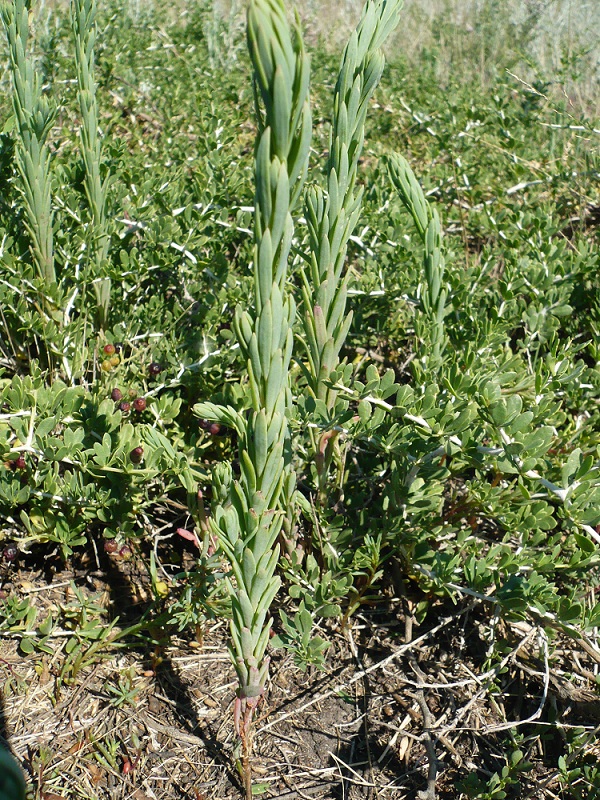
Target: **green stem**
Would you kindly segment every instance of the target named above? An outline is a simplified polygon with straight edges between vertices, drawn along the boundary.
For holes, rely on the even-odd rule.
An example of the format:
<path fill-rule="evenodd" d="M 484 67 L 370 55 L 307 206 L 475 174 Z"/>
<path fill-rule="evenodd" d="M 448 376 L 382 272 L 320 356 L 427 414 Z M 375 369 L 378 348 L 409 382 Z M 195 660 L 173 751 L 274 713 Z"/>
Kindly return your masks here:
<path fill-rule="evenodd" d="M 230 465 L 218 465 L 213 474 L 213 493 L 216 498 L 211 523 L 232 566 L 232 612 L 230 653 L 240 682 L 234 711 L 236 730 L 244 747 L 249 747 L 252 717 L 264 691 L 268 675 L 269 658 L 265 656 L 271 625 L 268 612 L 281 582 L 276 573 L 279 551 L 278 539 L 289 517 L 296 477 L 291 467 L 291 451 L 288 417 L 291 400 L 288 375 L 293 345 L 294 300 L 287 290 L 287 271 L 294 228 L 292 212 L 301 191 L 306 172 L 312 129 L 308 96 L 309 66 L 297 21 L 290 31 L 283 0 L 251 0 L 248 13 L 248 42 L 254 73 L 256 108 L 259 126 L 255 155 L 254 282 L 254 306 L 252 311 L 237 308 L 234 325 L 240 348 L 246 360 L 251 404 L 247 418 L 232 410 L 202 402 L 193 409 L 201 416 L 234 423 L 239 435 L 240 477 L 234 481 Z"/>
<path fill-rule="evenodd" d="M 94 71 L 95 61 L 94 57 L 96 4 L 95 0 L 71 0 L 71 15 L 75 44 L 75 58 L 78 86 L 78 95 L 82 124 L 80 131 L 81 149 L 85 172 L 85 190 L 91 217 L 90 255 L 89 262 L 93 286 L 96 298 L 96 316 L 98 326 L 102 328 L 106 323 L 110 306 L 111 284 L 110 278 L 105 276 L 107 255 L 110 243 L 105 210 L 106 202 L 107 178 L 103 181 L 101 175 L 101 159 L 102 149 L 99 135 L 98 115 Z"/>
<path fill-rule="evenodd" d="M 6 31 L 9 48 L 9 60 L 13 81 L 13 92 L 12 96 L 17 132 L 16 160 L 21 179 L 21 187 L 24 203 L 26 228 L 30 237 L 33 261 L 39 279 L 48 287 L 56 284 L 53 242 L 53 216 L 51 204 L 50 155 L 45 142 L 55 118 L 55 110 L 42 92 L 41 75 L 35 70 L 33 62 L 27 55 L 27 43 L 29 32 L 29 10 L 25 0 L 13 0 L 0 4 L 0 14 Z"/>
<path fill-rule="evenodd" d="M 327 382 L 339 363 L 339 355 L 352 322 L 352 312 L 346 313 L 349 273 L 345 271 L 347 246 L 361 211 L 362 190 L 355 191 L 358 164 L 363 148 L 364 128 L 369 102 L 380 80 L 385 62 L 381 47 L 398 22 L 402 0 L 367 0 L 361 18 L 344 51 L 334 95 L 332 128 L 328 161 L 325 173 L 326 190 L 316 186 L 307 193 L 306 210 L 310 248 L 310 264 L 308 272 L 302 271 L 303 284 L 304 332 L 303 344 L 308 358 L 307 372 L 309 392 L 331 412 L 336 404 L 337 392 L 327 386 Z"/>
<path fill-rule="evenodd" d="M 437 211 L 432 209 L 413 171 L 407 161 L 401 155 L 393 154 L 388 160 L 388 172 L 402 202 L 410 214 L 424 249 L 423 260 L 423 276 L 419 291 L 425 326 L 424 334 L 420 342 L 420 358 L 426 361 L 430 369 L 436 370 L 440 365 L 447 342 L 444 319 L 446 312 L 447 289 L 444 283 L 445 264 L 442 248 L 441 224 Z"/>

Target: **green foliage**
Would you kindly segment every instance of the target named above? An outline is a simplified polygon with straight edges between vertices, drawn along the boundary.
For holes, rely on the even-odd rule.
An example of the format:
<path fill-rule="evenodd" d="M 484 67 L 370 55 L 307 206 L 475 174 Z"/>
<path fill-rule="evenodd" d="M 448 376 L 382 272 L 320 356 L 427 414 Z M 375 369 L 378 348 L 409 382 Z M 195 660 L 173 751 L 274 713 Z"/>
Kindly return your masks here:
<path fill-rule="evenodd" d="M 588 751 L 589 744 L 595 737 L 595 732 L 589 732 L 582 729 L 575 728 L 569 732 L 567 744 L 566 753 L 558 758 L 558 776 L 562 787 L 576 800 L 596 800 L 600 795 L 600 772 L 597 759 L 594 754 Z"/>
<path fill-rule="evenodd" d="M 359 160 L 363 150 L 365 122 L 370 100 L 381 79 L 385 61 L 381 48 L 398 23 L 401 2 L 397 0 L 369 0 L 365 5 L 357 28 L 351 34 L 342 56 L 333 99 L 333 111 L 327 163 L 324 170 L 326 189 L 318 185 L 310 188 L 306 195 L 306 214 L 309 250 L 303 257 L 308 263 L 308 270 L 301 268 L 302 291 L 303 333 L 299 340 L 307 358 L 303 368 L 309 396 L 315 402 L 309 407 L 329 412 L 322 416 L 322 425 L 327 426 L 328 418 L 343 410 L 343 404 L 336 407 L 337 393 L 328 380 L 336 368 L 352 322 L 352 312 L 346 312 L 348 289 L 352 274 L 346 268 L 347 247 L 360 216 L 363 192 L 355 189 Z M 320 432 L 311 428 L 312 438 L 311 445 L 316 471 L 316 480 L 320 505 L 326 502 L 328 479 L 332 463 L 336 456 L 336 436 L 332 430 Z"/>
<path fill-rule="evenodd" d="M 81 387 L 70 387 L 60 381 L 47 385 L 39 373 L 23 378 L 16 376 L 6 384 L 1 396 L 6 412 L 0 420 L 4 466 L 0 474 L 0 510 L 6 520 L 15 514 L 26 530 L 21 545 L 37 542 L 52 542 L 59 546 L 64 558 L 86 541 L 85 533 L 93 524 L 100 524 L 108 535 L 132 536 L 139 527 L 138 519 L 154 496 L 170 487 L 180 487 L 191 493 L 202 472 L 190 465 L 182 450 L 176 451 L 171 440 L 160 429 L 172 424 L 180 409 L 181 401 L 177 399 L 149 399 L 145 416 L 151 423 L 135 412 L 124 414 L 100 385 L 98 394 L 90 395 Z M 143 446 L 144 458 L 141 466 L 131 462 L 130 453 L 136 446 Z M 23 469 L 16 468 L 16 460 L 21 455 L 26 461 Z"/>
<path fill-rule="evenodd" d="M 135 685 L 135 671 L 132 667 L 127 670 L 119 673 L 116 683 L 107 683 L 104 688 L 110 696 L 110 704 L 116 708 L 119 708 L 125 705 L 135 705 L 135 699 L 139 692 L 141 687 Z"/>
<path fill-rule="evenodd" d="M 572 119 L 573 109 L 505 75 L 486 71 L 487 91 L 464 73 L 439 80 L 426 52 L 412 63 L 395 56 L 384 72 L 381 46 L 396 22 L 399 3 L 369 1 L 340 61 L 319 49 L 313 54 L 313 126 L 308 104 L 308 54 L 279 0 L 256 0 L 250 13 L 250 65 L 232 21 L 218 22 L 204 3 L 175 22 L 150 5 L 134 19 L 121 8 L 74 0 L 71 19 L 62 14 L 52 36 L 42 34 L 19 2 L 3 6 L 13 93 L 1 104 L 0 317 L 0 511 L 3 543 L 16 541 L 20 558 L 56 552 L 65 560 L 107 544 L 144 561 L 152 598 L 142 618 L 121 634 L 163 643 L 171 632 L 192 631 L 200 641 L 205 620 L 231 617 L 234 662 L 241 688 L 238 711 L 254 709 L 267 683 L 269 644 L 287 649 L 299 669 L 326 666 L 328 633 L 373 605 L 382 611 L 401 584 L 422 624 L 438 618 L 443 604 L 469 593 L 486 603 L 482 615 L 508 623 L 524 621 L 580 638 L 599 626 L 600 473 L 599 394 L 600 273 L 593 239 L 597 201 L 596 121 Z M 57 630 L 69 632 L 58 686 L 72 679 L 119 635 L 99 605 L 76 593 L 74 601 L 40 616 L 31 602 L 12 595 L 0 601 L 0 630 L 26 653 L 50 653 Z M 462 778 L 461 791 L 473 798 L 516 796 L 529 758 L 516 740 L 503 746 L 506 764 Z M 576 798 L 598 782 L 586 739 L 561 742 L 560 780 Z M 126 677 L 105 687 L 115 706 L 134 700 L 135 682 Z M 105 764 L 117 763 L 111 742 L 93 747 Z M 489 640 L 486 662 L 497 665 L 503 645 Z M 324 164 L 306 165 L 311 134 Z M 278 636 L 270 639 L 270 612 L 280 609 Z M 233 44 L 225 54 L 214 45 L 228 36 Z M 145 398 L 144 411 L 120 405 Z M 257 129 L 247 121 L 255 100 Z"/>
<path fill-rule="evenodd" d="M 499 772 L 495 772 L 487 782 L 481 779 L 473 772 L 459 783 L 457 788 L 464 793 L 471 800 L 502 800 L 515 795 L 515 791 L 519 792 L 519 787 L 522 787 L 523 775 L 531 770 L 532 764 L 526 760 L 522 751 L 514 746 L 514 742 L 509 742 L 511 750 L 510 757 L 505 765 Z"/>
<path fill-rule="evenodd" d="M 421 349 L 421 358 L 429 360 L 434 367 L 438 364 L 446 345 L 444 325 L 444 318 L 449 310 L 446 306 L 447 290 L 443 285 L 445 266 L 441 240 L 442 236 L 440 219 L 436 210 L 432 210 L 408 162 L 401 156 L 394 154 L 390 159 L 388 164 L 391 179 L 404 205 L 411 215 L 424 249 L 424 278 L 418 290 L 424 315 Z"/>
<path fill-rule="evenodd" d="M 239 415 L 231 417 L 240 437 L 240 482 L 233 481 L 231 474 L 222 474 L 220 481 L 229 485 L 229 506 L 215 505 L 214 530 L 230 562 L 237 586 L 232 591 L 231 651 L 239 682 L 235 719 L 237 730 L 246 746 L 248 727 L 266 684 L 269 660 L 264 658 L 272 623 L 266 617 L 281 583 L 276 573 L 279 551 L 277 540 L 284 522 L 280 506 L 292 495 L 295 477 L 290 467 L 288 421 L 290 407 L 288 371 L 292 354 L 295 303 L 286 290 L 287 266 L 294 230 L 292 212 L 305 179 L 311 136 L 311 115 L 308 99 L 309 65 L 298 26 L 291 32 L 286 21 L 284 4 L 278 0 L 257 0 L 250 5 L 248 16 L 248 41 L 253 66 L 259 130 L 255 153 L 254 306 L 251 313 L 238 305 L 235 318 L 235 334 L 247 364 L 251 409 L 247 419 Z M 229 410 L 222 414 L 212 406 L 197 404 L 194 411 L 201 416 L 215 415 L 226 422 Z"/>
<path fill-rule="evenodd" d="M 88 238 L 87 247 L 89 252 L 87 273 L 96 293 L 96 306 L 100 327 L 106 324 L 110 303 L 110 278 L 103 277 L 110 243 L 106 217 L 106 198 L 108 179 L 101 176 L 101 145 L 98 129 L 99 124 L 94 70 L 95 66 L 94 50 L 96 35 L 95 23 L 96 15 L 96 0 L 72 0 L 71 9 L 75 46 L 75 60 L 77 72 L 79 105 L 82 123 L 80 131 L 81 149 L 84 165 L 84 179 L 86 196 L 91 216 L 91 234 Z"/>
<path fill-rule="evenodd" d="M 17 163 L 22 183 L 21 188 L 28 232 L 37 278 L 51 291 L 56 280 L 53 239 L 53 216 L 51 206 L 51 191 L 49 170 L 50 154 L 46 141 L 56 115 L 56 109 L 42 90 L 41 77 L 27 51 L 29 32 L 29 10 L 25 0 L 15 0 L 10 2 L 3 2 L 0 11 L 8 39 L 13 86 L 13 106 L 17 132 Z"/>
<path fill-rule="evenodd" d="M 329 642 L 321 636 L 313 636 L 314 622 L 313 614 L 305 607 L 304 602 L 300 601 L 298 609 L 292 621 L 283 611 L 280 612 L 283 629 L 283 634 L 273 638 L 272 645 L 276 647 L 282 647 L 291 651 L 294 657 L 294 663 L 304 672 L 308 666 L 314 666 L 318 668 L 323 668 L 325 661 L 325 652 L 329 646 Z"/>
<path fill-rule="evenodd" d="M 333 116 L 329 146 L 329 158 L 325 169 L 326 191 L 317 186 L 307 192 L 306 211 L 310 250 L 305 257 L 309 264 L 309 273 L 302 272 L 304 321 L 304 334 L 302 342 L 308 358 L 306 369 L 308 389 L 313 398 L 326 402 L 330 410 L 335 403 L 335 393 L 326 385 L 330 375 L 337 365 L 340 351 L 345 342 L 353 314 L 345 312 L 350 273 L 345 270 L 347 246 L 360 215 L 362 191 L 355 191 L 359 160 L 363 149 L 364 127 L 370 100 L 381 78 L 385 63 L 381 48 L 397 24 L 401 5 L 400 0 L 368 0 L 356 30 L 351 35 L 343 54 L 333 100 Z"/>

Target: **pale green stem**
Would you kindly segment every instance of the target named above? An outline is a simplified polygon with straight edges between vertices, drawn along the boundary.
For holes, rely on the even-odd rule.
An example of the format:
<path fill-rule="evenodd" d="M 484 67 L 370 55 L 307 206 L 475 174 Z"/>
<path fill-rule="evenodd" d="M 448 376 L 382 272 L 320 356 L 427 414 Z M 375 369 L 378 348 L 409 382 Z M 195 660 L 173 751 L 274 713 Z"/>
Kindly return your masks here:
<path fill-rule="evenodd" d="M 85 170 L 85 190 L 91 215 L 90 264 L 92 281 L 96 297 L 97 318 L 100 328 L 105 326 L 110 305 L 111 285 L 110 279 L 104 275 L 110 240 L 105 212 L 106 202 L 107 179 L 102 180 L 100 167 L 102 150 L 99 131 L 94 72 L 94 49 L 96 34 L 96 0 L 71 0 L 71 14 L 75 45 L 75 58 L 78 86 L 78 95 L 82 124 L 80 131 L 81 149 Z"/>
<path fill-rule="evenodd" d="M 308 273 L 303 272 L 304 344 L 308 359 L 306 372 L 309 390 L 315 399 L 325 402 L 329 411 L 333 409 L 338 394 L 325 384 L 339 362 L 339 355 L 348 333 L 353 312 L 346 313 L 347 292 L 350 275 L 345 269 L 347 246 L 361 211 L 362 190 L 355 191 L 358 164 L 363 146 L 365 121 L 370 100 L 380 80 L 385 62 L 381 47 L 398 23 L 402 0 L 367 0 L 359 23 L 349 40 L 343 54 L 334 96 L 332 128 L 329 157 L 326 170 L 326 190 L 316 186 L 307 193 L 306 210 L 310 247 L 310 265 Z"/>
<path fill-rule="evenodd" d="M 17 135 L 16 158 L 22 183 L 21 188 L 24 200 L 26 227 L 31 240 L 31 252 L 38 277 L 47 285 L 55 285 L 56 279 L 53 245 L 53 217 L 51 203 L 51 184 L 49 171 L 50 155 L 45 142 L 55 117 L 55 111 L 42 91 L 40 77 L 27 53 L 27 43 L 29 31 L 29 10 L 24 0 L 14 0 L 0 4 L 0 13 L 6 31 L 9 48 L 10 67 L 13 79 L 13 107 L 15 115 Z"/>
<path fill-rule="evenodd" d="M 348 242 L 359 218 L 362 202 L 362 190 L 355 190 L 358 164 L 363 148 L 365 123 L 369 102 L 381 78 L 385 62 L 381 47 L 398 22 L 402 0 L 367 0 L 361 18 L 344 51 L 334 95 L 332 128 L 326 175 L 326 190 L 318 186 L 307 192 L 305 214 L 309 232 L 309 270 L 301 269 L 303 306 L 303 344 L 308 362 L 304 369 L 310 394 L 331 413 L 335 407 L 338 393 L 326 384 L 339 363 L 339 357 L 352 321 L 352 312 L 346 311 L 350 274 L 345 268 Z M 336 446 L 336 437 L 326 430 L 320 437 L 311 433 L 320 504 L 326 502 L 328 477 Z"/>
<path fill-rule="evenodd" d="M 407 161 L 401 155 L 393 154 L 388 160 L 388 168 L 391 179 L 401 199 L 411 216 L 424 249 L 424 266 L 423 277 L 419 289 L 421 308 L 425 318 L 425 336 L 421 344 L 421 356 L 432 370 L 439 367 L 446 344 L 445 318 L 446 310 L 447 289 L 443 283 L 445 264 L 442 249 L 442 240 L 440 220 L 436 210 L 432 210 L 417 179 Z"/>
<path fill-rule="evenodd" d="M 259 131 L 255 156 L 256 195 L 255 200 L 254 301 L 252 312 L 238 308 L 235 319 L 235 332 L 246 361 L 252 406 L 247 419 L 230 409 L 202 403 L 195 406 L 195 413 L 235 425 L 239 435 L 240 479 L 233 480 L 230 467 L 220 466 L 213 475 L 214 491 L 219 501 L 213 508 L 212 526 L 229 558 L 235 583 L 232 587 L 231 654 L 239 679 L 236 725 L 245 749 L 253 712 L 265 688 L 269 664 L 265 655 L 271 624 L 268 611 L 281 582 L 276 573 L 279 551 L 278 540 L 284 520 L 283 502 L 289 501 L 296 480 L 290 466 L 290 447 L 287 417 L 291 399 L 288 376 L 293 344 L 292 326 L 296 307 L 286 287 L 288 263 L 294 227 L 291 212 L 300 193 L 306 171 L 312 130 L 308 97 L 309 65 L 297 23 L 290 32 L 283 0 L 251 0 L 248 15 L 248 43 L 254 70 Z"/>

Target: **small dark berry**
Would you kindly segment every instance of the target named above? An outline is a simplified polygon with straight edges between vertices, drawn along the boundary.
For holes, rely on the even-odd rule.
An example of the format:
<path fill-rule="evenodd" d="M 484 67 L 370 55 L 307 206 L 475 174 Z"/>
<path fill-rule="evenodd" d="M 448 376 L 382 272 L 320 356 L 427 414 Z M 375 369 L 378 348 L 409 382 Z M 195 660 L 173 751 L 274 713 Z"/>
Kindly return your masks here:
<path fill-rule="evenodd" d="M 217 435 L 221 432 L 221 427 L 219 423 L 211 423 L 208 428 L 208 432 L 212 435 Z"/>
<path fill-rule="evenodd" d="M 16 560 L 18 553 L 18 549 L 14 543 L 9 543 L 4 547 L 3 552 L 3 557 L 5 561 L 11 562 Z"/>
<path fill-rule="evenodd" d="M 106 344 L 103 349 L 104 353 L 108 356 L 112 356 L 115 354 L 116 350 L 115 345 L 111 344 Z"/>
<path fill-rule="evenodd" d="M 207 430 L 211 424 L 208 420 L 202 419 L 199 420 L 199 425 L 201 429 Z"/>
<path fill-rule="evenodd" d="M 144 452 L 143 447 L 139 446 L 135 448 L 130 452 L 130 459 L 134 464 L 138 464 L 142 462 Z"/>
<path fill-rule="evenodd" d="M 153 362 L 149 365 L 148 370 L 150 375 L 154 377 L 159 375 L 162 371 L 162 367 L 159 363 L 155 362 Z"/>
<path fill-rule="evenodd" d="M 137 412 L 143 412 L 146 408 L 147 404 L 146 399 L 142 397 L 139 397 L 134 400 L 133 404 L 134 408 Z"/>
<path fill-rule="evenodd" d="M 118 354 L 121 353 L 122 347 L 123 347 L 123 343 L 122 342 L 118 342 L 114 344 L 115 348 L 115 352 Z"/>
<path fill-rule="evenodd" d="M 121 547 L 119 551 L 119 555 L 125 559 L 127 559 L 131 557 L 132 556 L 132 552 L 131 548 L 127 545 L 125 545 Z"/>
<path fill-rule="evenodd" d="M 122 394 L 121 390 L 117 388 L 114 388 L 111 393 L 111 397 L 113 401 L 117 402 L 121 401 L 123 395 Z"/>
<path fill-rule="evenodd" d="M 126 413 L 130 411 L 131 405 L 129 402 L 125 401 L 122 401 L 119 406 L 120 410 L 124 413 Z"/>
<path fill-rule="evenodd" d="M 104 540 L 104 551 L 108 554 L 115 553 L 118 549 L 118 545 L 116 541 L 112 539 Z"/>
<path fill-rule="evenodd" d="M 22 470 L 23 470 L 27 467 L 26 462 L 25 456 L 21 455 L 13 462 L 14 464 L 15 469 Z"/>

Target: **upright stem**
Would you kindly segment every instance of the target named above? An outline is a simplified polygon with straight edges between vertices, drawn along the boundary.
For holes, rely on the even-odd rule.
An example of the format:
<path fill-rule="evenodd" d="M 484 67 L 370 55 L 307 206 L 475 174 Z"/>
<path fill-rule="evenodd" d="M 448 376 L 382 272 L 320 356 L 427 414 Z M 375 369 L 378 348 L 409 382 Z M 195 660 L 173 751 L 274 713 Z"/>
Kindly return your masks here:
<path fill-rule="evenodd" d="M 315 399 L 323 401 L 331 411 L 338 393 L 325 384 L 339 362 L 339 354 L 347 335 L 352 319 L 352 312 L 346 313 L 346 307 L 349 273 L 344 271 L 348 241 L 359 217 L 362 200 L 362 190 L 355 191 L 358 165 L 363 146 L 365 121 L 369 102 L 380 80 L 385 62 L 381 47 L 398 22 L 402 0 L 367 0 L 361 18 L 344 51 L 334 95 L 332 128 L 329 157 L 326 169 L 326 190 L 316 186 L 307 193 L 306 210 L 310 247 L 310 264 L 308 274 L 303 273 L 304 345 L 308 360 L 307 374 L 309 390 Z"/>
<path fill-rule="evenodd" d="M 220 464 L 213 476 L 213 492 L 219 503 L 213 506 L 212 525 L 231 564 L 235 584 L 232 589 L 231 656 L 238 675 L 239 687 L 235 710 L 235 725 L 242 744 L 242 760 L 247 782 L 250 761 L 251 721 L 267 682 L 269 660 L 265 655 L 271 624 L 268 611 L 281 582 L 275 572 L 279 554 L 278 540 L 286 512 L 281 506 L 290 498 L 296 478 L 291 468 L 288 416 L 291 400 L 288 377 L 293 345 L 294 302 L 286 287 L 288 262 L 294 227 L 291 213 L 303 186 L 312 131 L 308 96 L 309 66 L 297 22 L 290 31 L 283 0 L 251 0 L 248 15 L 248 43 L 254 71 L 256 108 L 259 126 L 255 155 L 254 300 L 252 312 L 238 307 L 234 325 L 241 350 L 246 358 L 251 405 L 247 418 L 231 409 L 200 402 L 194 409 L 199 415 L 233 424 L 239 432 L 240 480 L 233 480 L 231 467 Z"/>
<path fill-rule="evenodd" d="M 97 321 L 100 328 L 106 324 L 110 304 L 111 284 L 110 278 L 104 276 L 107 255 L 110 242 L 105 215 L 107 180 L 102 180 L 100 168 L 102 148 L 98 130 L 98 115 L 96 97 L 96 85 L 94 75 L 94 49 L 96 34 L 96 0 L 71 0 L 71 13 L 72 25 L 75 42 L 75 58 L 78 86 L 78 95 L 82 124 L 80 131 L 81 149 L 85 170 L 85 189 L 91 216 L 90 258 L 89 263 L 92 268 L 92 280 L 96 298 Z"/>
<path fill-rule="evenodd" d="M 17 129 L 17 140 L 16 155 L 24 201 L 26 226 L 31 240 L 31 251 L 35 268 L 39 278 L 47 287 L 56 284 L 53 243 L 53 217 L 51 205 L 51 186 L 49 170 L 50 155 L 45 142 L 55 118 L 55 110 L 42 90 L 40 73 L 35 71 L 33 62 L 27 55 L 29 9 L 25 0 L 0 3 L 0 13 L 8 39 L 10 68 L 13 80 L 13 92 L 12 97 Z"/>
<path fill-rule="evenodd" d="M 252 786 L 252 765 L 251 761 L 252 749 L 252 741 L 251 718 L 253 711 L 252 707 L 247 707 L 244 712 L 244 719 L 240 729 L 242 755 L 241 756 L 243 784 L 244 783 L 245 800 L 252 800 L 253 795 Z"/>
<path fill-rule="evenodd" d="M 398 22 L 402 0 L 367 0 L 361 18 L 344 51 L 334 95 L 332 128 L 328 160 L 325 172 L 326 190 L 318 186 L 311 188 L 306 196 L 306 216 L 309 233 L 310 259 L 308 271 L 302 270 L 303 323 L 304 335 L 302 341 L 308 361 L 305 370 L 309 391 L 315 401 L 324 404 L 324 411 L 332 413 L 339 393 L 326 384 L 339 362 L 339 355 L 352 322 L 352 312 L 346 312 L 347 294 L 350 275 L 345 269 L 347 245 L 359 217 L 362 201 L 362 190 L 355 189 L 359 159 L 363 148 L 365 122 L 369 102 L 381 78 L 385 62 L 381 47 Z M 328 476 L 337 438 L 332 431 L 325 431 L 321 436 L 313 435 L 312 443 L 317 474 L 319 500 L 321 505 L 326 501 Z"/>
<path fill-rule="evenodd" d="M 446 344 L 445 322 L 447 290 L 443 283 L 445 264 L 442 249 L 441 223 L 437 211 L 431 208 L 417 179 L 407 160 L 397 154 L 393 154 L 388 161 L 389 174 L 401 200 L 410 214 L 424 249 L 423 262 L 423 277 L 419 289 L 421 308 L 424 313 L 426 329 L 424 341 L 420 342 L 421 356 L 433 371 L 439 367 Z"/>

